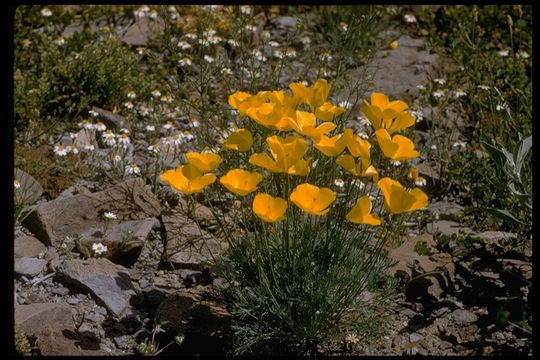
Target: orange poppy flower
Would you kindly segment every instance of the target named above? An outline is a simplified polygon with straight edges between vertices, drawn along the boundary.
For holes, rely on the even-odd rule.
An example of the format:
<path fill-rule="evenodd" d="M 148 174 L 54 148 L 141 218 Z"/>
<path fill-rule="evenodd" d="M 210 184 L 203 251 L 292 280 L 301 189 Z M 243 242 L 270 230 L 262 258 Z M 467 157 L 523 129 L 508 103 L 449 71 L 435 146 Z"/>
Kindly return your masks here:
<path fill-rule="evenodd" d="M 228 173 L 220 178 L 220 183 L 226 187 L 230 191 L 240 196 L 244 196 L 256 190 L 258 185 L 263 179 L 262 175 L 258 173 L 252 173 L 248 171 L 241 169 L 235 169 L 228 171 Z"/>
<path fill-rule="evenodd" d="M 174 170 L 169 170 L 160 175 L 160 179 L 170 185 L 175 189 L 184 193 L 187 195 L 198 192 L 208 185 L 213 183 L 217 177 L 213 174 L 203 174 L 193 165 L 188 164 L 180 166 Z"/>
<path fill-rule="evenodd" d="M 307 142 L 303 138 L 296 136 L 289 136 L 285 138 L 275 135 L 265 139 L 271 151 L 272 157 L 264 153 L 257 153 L 252 155 L 249 159 L 249 163 L 266 169 L 272 172 L 287 173 L 293 175 L 306 176 L 309 171 L 309 166 L 308 161 L 301 159 L 308 150 Z"/>
<path fill-rule="evenodd" d="M 378 129 L 375 133 L 378 143 L 381 149 L 385 156 L 393 160 L 405 160 L 413 158 L 420 156 L 420 153 L 414 149 L 415 145 L 411 140 L 404 136 L 400 135 L 395 135 L 391 138 L 388 132 L 384 129 Z"/>
<path fill-rule="evenodd" d="M 248 151 L 251 147 L 253 143 L 253 137 L 251 133 L 246 129 L 241 128 L 237 130 L 229 136 L 223 145 L 223 148 L 228 149 L 235 150 L 243 152 Z"/>
<path fill-rule="evenodd" d="M 393 214 L 398 214 L 416 210 L 425 207 L 428 202 L 428 197 L 422 190 L 415 188 L 410 191 L 406 191 L 400 183 L 390 178 L 387 177 L 382 179 L 377 183 L 384 196 L 385 207 L 387 211 Z"/>
<path fill-rule="evenodd" d="M 281 198 L 277 197 L 272 197 L 271 195 L 264 193 L 260 193 L 262 194 L 257 194 L 254 198 L 252 206 L 253 211 L 258 217 L 267 222 L 275 222 L 280 221 L 285 219 L 287 206 L 287 201 Z"/>
<path fill-rule="evenodd" d="M 324 215 L 329 211 L 331 203 L 335 200 L 336 196 L 334 192 L 329 188 L 320 188 L 314 185 L 308 183 L 304 183 L 297 186 L 291 194 L 290 196 L 290 200 L 303 210 L 308 213 L 315 215 Z"/>
<path fill-rule="evenodd" d="M 205 153 L 187 152 L 186 156 L 188 163 L 196 167 L 200 172 L 205 173 L 211 171 L 217 167 L 222 161 L 221 157 L 217 154 L 211 153 L 209 152 Z"/>
<path fill-rule="evenodd" d="M 359 199 L 354 207 L 350 210 L 346 216 L 346 219 L 351 222 L 359 224 L 365 224 L 377 226 L 381 224 L 381 221 L 379 217 L 370 213 L 372 209 L 372 203 L 368 196 L 364 196 Z"/>

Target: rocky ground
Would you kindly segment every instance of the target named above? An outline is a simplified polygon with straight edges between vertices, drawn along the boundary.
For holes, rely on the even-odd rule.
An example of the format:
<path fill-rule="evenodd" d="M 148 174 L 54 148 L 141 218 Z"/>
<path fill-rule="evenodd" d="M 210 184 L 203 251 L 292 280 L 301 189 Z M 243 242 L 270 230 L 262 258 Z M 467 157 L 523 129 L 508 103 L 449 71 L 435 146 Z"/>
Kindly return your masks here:
<path fill-rule="evenodd" d="M 166 208 L 142 179 L 130 179 L 116 185 L 102 188 L 96 183 L 80 180 L 54 199 L 45 199 L 40 185 L 29 175 L 17 169 L 29 204 L 37 204 L 36 211 L 15 229 L 14 252 L 15 323 L 34 343 L 41 355 L 128 355 L 144 352 L 140 344 L 150 343 L 156 324 L 161 323 L 165 332 L 154 334 L 162 354 L 216 355 L 226 352 L 230 331 L 230 314 L 219 298 L 219 287 L 224 284 L 211 264 L 226 248 L 226 244 L 215 234 L 216 228 L 209 209 L 200 203 L 191 219 L 186 214 L 186 203 L 182 200 L 172 209 Z M 320 350 L 325 354 L 393 354 L 416 353 L 424 355 L 531 354 L 530 339 L 514 320 L 497 325 L 492 321 L 512 309 L 527 306 L 532 276 L 531 258 L 504 247 L 504 240 L 516 235 L 497 231 L 478 233 L 457 223 L 463 208 L 457 204 L 441 201 L 430 204 L 426 211 L 426 221 L 412 228 L 406 241 L 398 247 L 389 249 L 389 256 L 397 262 L 389 270 L 389 274 L 399 279 L 403 292 L 389 328 L 380 338 L 362 340 L 352 345 L 332 344 Z M 423 49 L 424 41 L 403 35 L 398 38 L 399 48 L 376 55 L 371 65 L 378 90 L 395 98 L 414 97 L 418 87 L 439 76 L 439 58 Z M 105 231 L 102 213 L 109 210 L 118 216 L 107 225 L 105 243 L 109 250 L 103 258 L 91 258 L 92 244 L 103 237 Z M 126 32 L 126 41 L 138 44 L 145 41 L 143 27 Z M 438 180 L 429 163 L 425 162 L 419 167 L 431 183 Z M 121 127 L 121 116 L 103 113 L 108 126 Z M 460 132 L 454 118 L 448 117 L 449 129 Z M 293 21 L 288 16 L 273 21 L 280 25 Z M 84 132 L 80 131 L 77 141 L 84 142 Z M 425 137 L 421 130 L 416 134 L 421 142 Z"/>

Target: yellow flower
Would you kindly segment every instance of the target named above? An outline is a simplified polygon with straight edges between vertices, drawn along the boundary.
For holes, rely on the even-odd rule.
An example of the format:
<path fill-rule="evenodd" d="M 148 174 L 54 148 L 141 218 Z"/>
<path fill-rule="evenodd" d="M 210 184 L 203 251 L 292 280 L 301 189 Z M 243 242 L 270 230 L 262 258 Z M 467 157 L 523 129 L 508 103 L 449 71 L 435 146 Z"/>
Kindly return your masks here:
<path fill-rule="evenodd" d="M 253 211 L 258 217 L 267 222 L 275 222 L 280 221 L 285 219 L 286 215 L 285 215 L 287 207 L 287 201 L 281 198 L 277 197 L 272 197 L 270 194 L 262 193 L 258 194 L 254 197 L 252 208 Z"/>
<path fill-rule="evenodd" d="M 240 196 L 244 196 L 256 190 L 258 185 L 262 180 L 262 175 L 258 173 L 252 173 L 248 171 L 241 169 L 235 169 L 228 171 L 228 173 L 220 178 L 220 183 L 226 187 L 230 191 Z"/>
<path fill-rule="evenodd" d="M 320 151 L 327 156 L 331 157 L 336 156 L 343 152 L 346 145 L 347 138 L 340 134 L 330 138 L 324 135 L 319 136 L 314 138 L 314 147 Z"/>
<path fill-rule="evenodd" d="M 391 42 L 389 46 L 391 50 L 392 49 L 396 49 L 398 46 L 398 42 L 399 41 L 395 40 Z"/>
<path fill-rule="evenodd" d="M 329 102 L 325 102 L 325 103 L 318 107 L 317 108 L 315 112 L 316 117 L 324 121 L 331 121 L 336 117 L 340 115 L 344 112 L 346 111 L 346 109 L 342 107 L 336 106 L 332 104 Z"/>
<path fill-rule="evenodd" d="M 355 160 L 353 156 L 349 155 L 341 155 L 336 159 L 336 163 L 341 166 L 354 175 L 360 177 L 374 176 L 374 181 L 378 181 L 378 173 L 375 167 L 370 164 L 370 159 L 360 158 Z"/>
<path fill-rule="evenodd" d="M 256 96 L 246 92 L 237 92 L 229 96 L 228 101 L 229 105 L 230 105 L 235 109 L 239 111 L 240 115 L 245 116 L 246 112 L 249 108 L 259 106 L 266 101 L 267 97 L 267 92 L 259 92 Z"/>
<path fill-rule="evenodd" d="M 305 160 L 301 159 L 308 149 L 307 141 L 302 138 L 297 136 L 290 136 L 283 138 L 276 135 L 266 138 L 266 140 L 272 154 L 272 158 L 268 155 L 264 153 L 257 153 L 250 156 L 249 163 L 266 169 L 271 172 L 286 173 L 293 175 L 306 176 L 309 171 L 309 163 Z"/>
<path fill-rule="evenodd" d="M 348 128 L 344 131 L 343 137 L 345 138 L 346 146 L 353 157 L 359 157 L 370 160 L 370 154 L 371 144 L 367 141 L 359 137 L 358 135 L 354 134 L 352 129 Z"/>
<path fill-rule="evenodd" d="M 414 125 L 415 121 L 414 118 L 410 112 L 404 112 L 408 107 L 408 105 L 402 101 L 390 101 L 386 95 L 375 92 L 371 94 L 371 104 L 364 100 L 362 111 L 371 123 L 375 130 L 382 128 L 386 129 L 390 134 Z"/>
<path fill-rule="evenodd" d="M 252 102 L 249 108 L 245 110 L 245 114 L 258 123 L 269 128 L 274 128 L 283 131 L 287 131 L 292 130 L 285 118 L 290 117 L 290 118 L 295 117 L 295 110 L 298 100 L 284 91 L 272 91 L 259 95 L 256 95 L 265 101 L 259 103 Z M 239 106 L 243 109 L 243 103 Z"/>
<path fill-rule="evenodd" d="M 288 86 L 293 92 L 294 96 L 310 106 L 312 112 L 313 111 L 325 103 L 329 93 L 331 85 L 324 79 L 318 79 L 313 86 L 307 87 L 301 83 L 292 83 Z"/>
<path fill-rule="evenodd" d="M 189 164 L 194 166 L 201 172 L 205 173 L 211 171 L 219 165 L 223 161 L 219 155 L 212 153 L 205 153 L 187 152 L 186 155 Z"/>
<path fill-rule="evenodd" d="M 190 164 L 186 164 L 178 167 L 174 170 L 169 170 L 160 175 L 161 180 L 167 183 L 177 190 L 189 195 L 200 191 L 208 185 L 213 183 L 216 179 L 215 174 L 207 174 L 203 175 L 196 167 Z"/>
<path fill-rule="evenodd" d="M 297 186 L 290 196 L 290 200 L 303 210 L 308 213 L 315 215 L 325 215 L 329 210 L 330 204 L 335 200 L 336 196 L 334 192 L 329 188 L 320 188 L 314 185 L 308 183 L 304 183 Z"/>
<path fill-rule="evenodd" d="M 380 129 L 375 132 L 375 134 L 378 142 L 381 149 L 385 156 L 393 160 L 405 160 L 413 158 L 420 156 L 420 153 L 414 149 L 414 144 L 411 140 L 404 136 L 400 135 L 395 135 L 391 138 L 387 131 L 384 129 Z"/>
<path fill-rule="evenodd" d="M 384 196 L 384 200 L 387 211 L 393 214 L 398 214 L 416 210 L 425 207 L 428 202 L 428 197 L 422 190 L 415 188 L 407 192 L 399 182 L 387 177 L 382 179 L 377 183 Z"/>
<path fill-rule="evenodd" d="M 328 122 L 323 123 L 316 127 L 316 118 L 314 114 L 309 112 L 300 111 L 296 111 L 295 121 L 291 118 L 285 118 L 284 122 L 287 121 L 290 128 L 291 128 L 299 134 L 311 137 L 316 137 L 333 130 L 336 126 L 335 124 Z"/>
<path fill-rule="evenodd" d="M 358 224 L 365 224 L 377 226 L 381 224 L 380 218 L 378 216 L 370 214 L 372 207 L 371 201 L 368 196 L 364 196 L 359 199 L 354 207 L 350 210 L 346 216 L 346 219 L 351 222 Z"/>
<path fill-rule="evenodd" d="M 253 141 L 253 137 L 251 133 L 247 130 L 242 128 L 237 130 L 229 136 L 223 145 L 223 148 L 235 150 L 245 152 L 243 151 L 247 151 L 251 148 Z"/>

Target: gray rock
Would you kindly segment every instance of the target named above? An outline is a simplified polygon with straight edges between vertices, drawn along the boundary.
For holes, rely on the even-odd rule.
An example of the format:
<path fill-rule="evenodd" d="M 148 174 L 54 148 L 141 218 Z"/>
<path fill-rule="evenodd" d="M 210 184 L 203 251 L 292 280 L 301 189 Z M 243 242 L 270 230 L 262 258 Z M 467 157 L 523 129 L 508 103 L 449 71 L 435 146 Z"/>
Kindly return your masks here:
<path fill-rule="evenodd" d="M 14 189 L 14 193 L 15 203 L 18 204 L 23 203 L 29 205 L 34 203 L 40 198 L 43 193 L 43 189 L 41 185 L 29 174 L 22 170 L 15 168 L 14 173 L 14 179 L 19 181 L 20 185 L 20 188 Z"/>
<path fill-rule="evenodd" d="M 31 276 L 35 276 L 42 272 L 47 262 L 47 260 L 28 257 L 21 257 L 15 259 L 14 270 L 18 275 Z"/>
<path fill-rule="evenodd" d="M 296 26 L 296 22 L 297 24 L 296 18 L 292 16 L 279 16 L 270 20 L 272 24 L 273 24 L 278 27 L 286 28 L 290 28 L 294 29 Z"/>
<path fill-rule="evenodd" d="M 36 338 L 36 343 L 39 348 L 42 355 L 102 355 L 103 352 L 96 350 L 89 350 L 89 347 L 81 347 L 77 346 L 77 338 L 73 336 L 75 327 L 72 315 L 72 307 L 64 303 L 36 303 L 28 305 L 15 305 L 15 324 L 28 335 Z M 97 348 L 100 346 L 96 346 L 92 348 Z"/>
<path fill-rule="evenodd" d="M 163 262 L 174 267 L 185 268 L 189 268 L 199 270 L 204 268 L 205 264 L 213 262 L 213 258 L 218 259 L 225 248 L 221 242 L 214 236 L 202 229 L 193 221 L 183 215 L 180 211 L 176 209 L 162 216 L 163 225 L 166 232 L 166 244 L 163 256 Z"/>
<path fill-rule="evenodd" d="M 407 94 L 414 97 L 418 95 L 417 85 L 424 85 L 428 83 L 430 77 L 434 77 L 437 68 L 438 56 L 435 54 L 431 54 L 426 50 L 420 50 L 424 45 L 425 41 L 421 39 L 414 39 L 406 35 L 402 35 L 398 40 L 398 48 L 391 50 L 378 52 L 371 61 L 367 69 L 374 74 L 372 82 L 377 86 L 374 91 L 384 93 L 392 98 L 404 100 L 404 98 Z M 353 71 L 358 73 L 358 76 L 364 77 L 364 68 Z"/>
<path fill-rule="evenodd" d="M 107 110 L 95 106 L 91 109 L 99 114 L 99 118 L 108 128 L 117 129 L 124 128 L 127 122 L 125 117 Z"/>
<path fill-rule="evenodd" d="M 458 326 L 459 325 L 466 325 L 471 324 L 477 321 L 478 317 L 472 312 L 468 310 L 463 309 L 459 309 L 452 312 L 451 316 Z"/>
<path fill-rule="evenodd" d="M 148 218 L 141 220 L 133 220 L 111 225 L 107 230 L 104 239 L 103 226 L 89 229 L 81 233 L 80 252 L 88 256 L 92 256 L 92 245 L 97 242 L 102 242 L 108 247 L 107 258 L 112 261 L 123 264 L 131 264 L 135 262 L 139 256 L 146 240 L 147 241 L 152 229 L 160 226 L 159 220 L 155 218 Z"/>
<path fill-rule="evenodd" d="M 99 215 L 100 211 L 111 211 L 118 215 L 118 221 L 142 219 L 158 216 L 161 212 L 161 205 L 155 196 L 145 188 L 144 180 L 133 178 L 102 191 L 89 194 L 80 194 L 68 197 L 59 198 L 39 205 L 36 210 L 26 219 L 26 224 L 31 231 L 46 244 L 60 245 L 64 240 L 66 236 L 74 236 L 92 228 L 98 228 L 102 226 L 103 222 Z"/>
<path fill-rule="evenodd" d="M 27 257 L 31 258 L 32 257 L 37 257 L 41 255 L 39 254 L 44 254 L 47 250 L 44 244 L 36 238 L 32 236 L 22 236 L 15 238 L 14 245 L 14 254 L 15 258 Z"/>
<path fill-rule="evenodd" d="M 474 234 L 472 237 L 480 240 L 492 242 L 499 242 L 503 240 L 514 239 L 518 236 L 517 235 L 513 233 L 506 232 L 500 231 L 484 231 L 486 232 L 478 233 Z"/>
<path fill-rule="evenodd" d="M 137 46 L 146 45 L 149 37 L 153 32 L 162 30 L 164 26 L 163 20 L 159 19 L 151 19 L 147 17 L 137 18 L 137 19 L 133 25 L 128 28 L 122 39 L 125 43 Z"/>
<path fill-rule="evenodd" d="M 464 210 L 463 206 L 455 203 L 444 201 L 440 201 L 431 204 L 427 206 L 426 210 L 431 214 L 438 217 L 438 219 L 443 220 L 453 220 L 462 215 Z"/>
<path fill-rule="evenodd" d="M 58 272 L 63 278 L 84 290 L 90 292 L 96 302 L 106 307 L 110 313 L 120 318 L 129 307 L 129 301 L 134 292 L 129 276 L 129 272 L 122 266 L 113 263 L 106 259 L 91 259 L 83 260 L 78 259 L 74 260 L 67 260 L 59 267 Z"/>
<path fill-rule="evenodd" d="M 446 236 L 457 235 L 470 235 L 474 234 L 474 231 L 467 227 L 463 227 L 458 223 L 453 221 L 443 220 L 439 220 L 428 223 L 426 226 L 427 233 L 432 234 L 441 234 Z"/>

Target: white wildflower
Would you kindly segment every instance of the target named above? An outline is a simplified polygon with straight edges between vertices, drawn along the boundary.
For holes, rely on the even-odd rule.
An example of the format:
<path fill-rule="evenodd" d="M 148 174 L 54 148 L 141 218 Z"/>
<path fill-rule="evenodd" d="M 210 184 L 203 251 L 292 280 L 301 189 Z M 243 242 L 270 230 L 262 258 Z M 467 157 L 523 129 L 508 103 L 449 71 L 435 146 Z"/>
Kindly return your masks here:
<path fill-rule="evenodd" d="M 130 139 L 126 133 L 122 133 L 118 138 L 118 141 L 121 146 L 122 144 L 122 147 L 127 148 L 127 147 L 130 143 Z"/>
<path fill-rule="evenodd" d="M 141 171 L 139 166 L 135 163 L 131 163 L 125 167 L 125 173 L 128 175 L 139 175 Z"/>
<path fill-rule="evenodd" d="M 84 149 L 87 151 L 93 151 L 95 150 L 95 146 L 92 144 L 88 145 L 85 145 Z"/>
<path fill-rule="evenodd" d="M 507 49 L 505 50 L 501 50 L 497 52 L 498 55 L 502 57 L 507 57 L 509 54 L 509 50 Z"/>
<path fill-rule="evenodd" d="M 124 103 L 123 106 L 127 108 L 129 110 L 133 109 L 134 106 L 132 102 L 130 101 L 128 101 Z"/>
<path fill-rule="evenodd" d="M 452 146 L 454 148 L 462 147 L 461 148 L 461 149 L 465 149 L 466 145 L 466 142 L 464 142 L 459 140 L 455 142 L 454 142 Z"/>
<path fill-rule="evenodd" d="M 221 72 L 224 76 L 225 75 L 229 76 L 233 74 L 232 70 L 230 68 L 226 67 L 221 70 Z"/>
<path fill-rule="evenodd" d="M 154 98 L 159 98 L 161 96 L 161 92 L 157 89 L 156 89 L 152 91 L 151 94 Z"/>
<path fill-rule="evenodd" d="M 240 6 L 240 10 L 242 14 L 244 14 L 248 15 L 252 13 L 252 7 L 248 5 L 242 5 L 244 6 Z"/>
<path fill-rule="evenodd" d="M 153 144 L 155 145 L 151 145 L 147 147 L 147 150 L 151 152 L 151 153 L 155 153 L 156 154 L 160 152 L 160 148 L 157 145 Z"/>
<path fill-rule="evenodd" d="M 390 160 L 391 165 L 397 167 L 401 165 L 401 162 L 398 160 Z"/>
<path fill-rule="evenodd" d="M 56 45 L 61 46 L 65 44 L 65 39 L 63 37 L 59 37 L 55 39 L 54 42 Z"/>
<path fill-rule="evenodd" d="M 56 147 L 55 145 L 53 152 L 58 156 L 66 156 L 69 151 L 69 149 L 61 145 L 57 145 Z"/>
<path fill-rule="evenodd" d="M 230 46 L 234 47 L 238 47 L 240 45 L 238 41 L 232 39 L 228 39 L 230 40 L 227 40 L 227 42 Z"/>
<path fill-rule="evenodd" d="M 501 103 L 503 104 L 497 104 L 496 107 L 496 111 L 502 111 L 508 109 L 508 105 L 505 103 Z"/>
<path fill-rule="evenodd" d="M 102 132 L 106 130 L 107 129 L 105 124 L 101 122 L 97 122 L 94 126 L 94 127 L 97 131 Z"/>
<path fill-rule="evenodd" d="M 348 333 L 345 337 L 345 339 L 344 339 L 346 343 L 352 345 L 356 344 L 360 341 L 359 336 L 353 333 Z"/>
<path fill-rule="evenodd" d="M 92 249 L 96 255 L 100 255 L 106 252 L 107 252 L 107 246 L 101 243 L 93 243 L 92 248 Z"/>
<path fill-rule="evenodd" d="M 43 8 L 41 11 L 41 15 L 45 17 L 49 17 L 52 16 L 53 13 L 52 12 L 49 8 Z"/>
<path fill-rule="evenodd" d="M 147 125 L 145 128 L 145 129 L 147 132 L 151 132 L 155 131 L 155 126 L 153 125 Z"/>
<path fill-rule="evenodd" d="M 20 181 L 16 179 L 14 181 L 14 187 L 15 189 L 19 189 L 21 186 Z"/>
<path fill-rule="evenodd" d="M 463 97 L 467 95 L 467 94 L 464 90 L 460 88 L 455 91 L 454 92 L 454 97 L 457 98 Z"/>
<path fill-rule="evenodd" d="M 306 46 L 310 44 L 311 44 L 311 38 L 308 36 L 303 36 L 301 39 L 302 44 Z"/>
<path fill-rule="evenodd" d="M 489 86 L 483 85 L 478 85 L 477 87 L 480 89 L 487 91 L 489 91 L 491 88 Z"/>
<path fill-rule="evenodd" d="M 442 98 L 445 94 L 444 90 L 440 89 L 437 90 L 433 92 L 432 93 L 433 97 L 438 98 Z"/>
<path fill-rule="evenodd" d="M 135 99 L 136 97 L 136 93 L 133 91 L 129 91 L 127 94 L 127 98 L 130 99 Z"/>
<path fill-rule="evenodd" d="M 163 102 L 167 103 L 171 103 L 173 100 L 172 96 L 168 95 L 164 96 L 162 96 L 160 100 Z"/>
<path fill-rule="evenodd" d="M 437 78 L 432 80 L 440 85 L 444 85 L 446 84 L 446 80 L 442 78 Z"/>
<path fill-rule="evenodd" d="M 89 112 L 88 112 L 90 116 L 94 117 L 98 117 L 99 115 L 99 113 L 97 111 L 93 110 L 89 110 Z"/>
<path fill-rule="evenodd" d="M 103 217 L 107 219 L 113 219 L 111 220 L 117 219 L 117 215 L 115 213 L 108 211 L 103 213 Z"/>
<path fill-rule="evenodd" d="M 269 46 L 274 47 L 278 47 L 281 45 L 277 42 L 272 40 L 273 41 L 269 41 L 268 44 Z"/>
<path fill-rule="evenodd" d="M 204 60 L 209 63 L 213 63 L 215 60 L 214 58 L 208 55 L 204 55 Z"/>
<path fill-rule="evenodd" d="M 192 46 L 188 43 L 185 41 L 179 41 L 177 44 L 177 46 L 183 50 L 186 50 L 191 48 Z"/>
<path fill-rule="evenodd" d="M 192 62 L 190 58 L 189 57 L 185 57 L 181 59 L 177 62 L 182 66 L 188 66 L 192 64 Z"/>
<path fill-rule="evenodd" d="M 343 188 L 345 186 L 345 182 L 341 179 L 337 179 L 334 181 L 334 185 L 335 185 L 340 188 Z"/>
<path fill-rule="evenodd" d="M 404 22 L 409 23 L 416 23 L 417 21 L 416 17 L 414 15 L 410 14 L 404 14 L 403 17 Z"/>
<path fill-rule="evenodd" d="M 350 102 L 345 100 L 344 101 L 340 101 L 338 104 L 338 106 L 344 108 L 349 109 L 354 105 Z"/>

